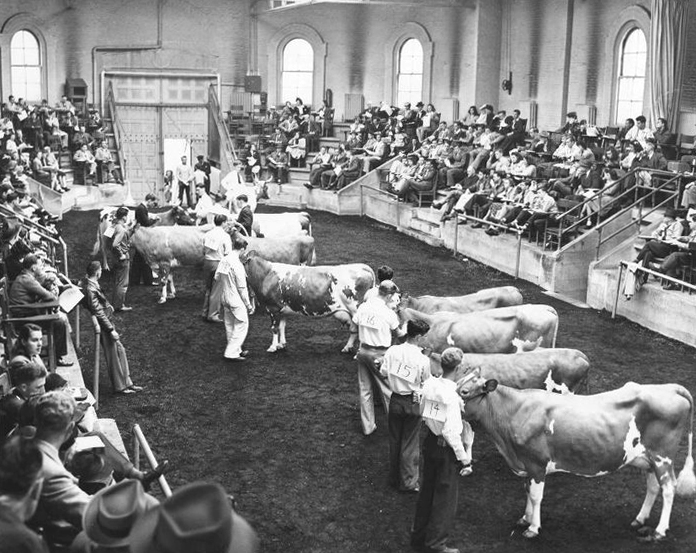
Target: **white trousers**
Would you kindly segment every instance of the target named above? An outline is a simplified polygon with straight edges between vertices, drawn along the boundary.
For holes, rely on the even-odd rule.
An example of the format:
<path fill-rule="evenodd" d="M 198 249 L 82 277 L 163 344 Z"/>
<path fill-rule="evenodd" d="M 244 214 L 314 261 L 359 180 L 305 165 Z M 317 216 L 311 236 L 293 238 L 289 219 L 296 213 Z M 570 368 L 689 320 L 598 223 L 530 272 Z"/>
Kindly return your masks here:
<path fill-rule="evenodd" d="M 223 316 L 225 327 L 227 341 L 227 345 L 224 354 L 224 358 L 238 358 L 242 349 L 243 344 L 248 334 L 249 324 L 248 312 L 244 306 L 232 307 L 225 305 L 223 307 Z"/>

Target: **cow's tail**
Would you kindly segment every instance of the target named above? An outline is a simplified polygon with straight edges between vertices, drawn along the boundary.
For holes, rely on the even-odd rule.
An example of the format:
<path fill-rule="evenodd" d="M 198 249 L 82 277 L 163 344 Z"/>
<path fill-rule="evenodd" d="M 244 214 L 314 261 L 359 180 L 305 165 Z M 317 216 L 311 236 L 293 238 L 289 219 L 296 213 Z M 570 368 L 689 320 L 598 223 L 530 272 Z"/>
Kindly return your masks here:
<path fill-rule="evenodd" d="M 307 219 L 301 224 L 302 229 L 306 232 L 308 236 L 312 236 L 312 230 L 311 215 L 307 212 L 303 211 L 299 213 Z"/>
<path fill-rule="evenodd" d="M 548 306 L 550 311 L 555 317 L 555 326 L 554 324 L 552 343 L 550 347 L 555 349 L 556 345 L 557 338 L 559 323 L 559 317 L 557 312 L 553 307 L 549 306 Z"/>
<path fill-rule="evenodd" d="M 690 497 L 696 495 L 696 475 L 694 471 L 693 444 L 693 422 L 694 408 L 693 397 L 687 389 L 680 386 L 677 391 L 681 395 L 689 401 L 689 426 L 687 455 L 684 466 L 677 479 L 676 488 L 676 495 Z"/>

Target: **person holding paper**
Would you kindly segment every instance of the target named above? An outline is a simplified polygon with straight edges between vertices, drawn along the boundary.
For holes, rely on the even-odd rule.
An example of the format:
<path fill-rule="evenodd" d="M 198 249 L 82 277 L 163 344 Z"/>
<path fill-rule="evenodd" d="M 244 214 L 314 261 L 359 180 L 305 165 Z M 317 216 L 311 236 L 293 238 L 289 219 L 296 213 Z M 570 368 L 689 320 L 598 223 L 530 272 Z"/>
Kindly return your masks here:
<path fill-rule="evenodd" d="M 126 395 L 142 391 L 142 387 L 135 385 L 130 378 L 129 367 L 125 349 L 121 342 L 120 337 L 109 317 L 114 311 L 100 287 L 99 280 L 102 274 L 102 267 L 100 261 L 93 261 L 87 266 L 86 278 L 83 284 L 83 291 L 85 295 L 85 304 L 90 313 L 97 318 L 101 330 L 100 337 L 101 345 L 105 355 L 108 374 L 115 393 Z"/>
<path fill-rule="evenodd" d="M 451 553 L 459 553 L 458 549 L 449 547 L 447 543 L 451 526 L 455 515 L 458 502 L 458 476 L 466 476 L 472 473 L 470 452 L 465 449 L 461 435 L 464 430 L 471 431 L 468 425 L 464 426 L 461 415 L 464 403 L 456 392 L 455 373 L 463 357 L 462 349 L 451 347 L 444 350 L 441 355 L 442 377 L 426 379 L 423 387 L 422 408 L 422 415 L 428 430 L 423 446 L 423 480 L 417 502 L 411 538 L 411 545 L 430 552 Z"/>

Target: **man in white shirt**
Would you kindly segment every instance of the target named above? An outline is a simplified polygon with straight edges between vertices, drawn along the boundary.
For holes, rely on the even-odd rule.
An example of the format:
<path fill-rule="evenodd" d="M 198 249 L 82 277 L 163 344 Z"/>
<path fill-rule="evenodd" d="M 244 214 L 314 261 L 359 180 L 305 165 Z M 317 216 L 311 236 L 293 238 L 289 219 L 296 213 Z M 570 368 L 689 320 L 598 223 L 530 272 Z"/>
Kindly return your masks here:
<path fill-rule="evenodd" d="M 646 127 L 646 118 L 642 115 L 635 118 L 635 124 L 626 134 L 624 140 L 633 141 L 637 141 L 644 150 L 646 148 L 647 140 L 654 137 L 653 132 Z"/>
<path fill-rule="evenodd" d="M 183 195 L 186 194 L 187 204 L 189 207 L 193 207 L 191 190 L 190 189 L 191 185 L 194 180 L 194 172 L 192 167 L 187 164 L 187 156 L 181 156 L 181 164 L 175 168 L 175 175 L 178 185 L 178 201 L 180 205 L 183 203 Z"/>
<path fill-rule="evenodd" d="M 204 239 L 204 254 L 203 275 L 205 286 L 205 292 L 202 316 L 204 320 L 211 322 L 223 322 L 219 314 L 220 303 L 221 299 L 220 294 L 220 286 L 215 284 L 215 274 L 221 260 L 226 256 L 232 252 L 232 242 L 229 234 L 224 230 L 222 225 L 227 221 L 227 216 L 222 214 L 218 214 L 214 216 L 214 228 L 207 232 Z"/>
<path fill-rule="evenodd" d="M 422 407 L 422 415 L 428 430 L 423 446 L 423 479 L 417 503 L 410 544 L 430 553 L 459 553 L 458 549 L 448 547 L 449 532 L 456 512 L 458 501 L 458 476 L 468 476 L 471 472 L 471 464 L 470 453 L 465 450 L 461 435 L 465 428 L 470 429 L 468 425 L 464 426 L 461 415 L 463 403 L 456 391 L 455 373 L 463 357 L 463 352 L 458 348 L 447 348 L 442 352 L 441 361 L 443 372 L 442 378 L 431 378 L 425 381 L 423 388 Z"/>
<path fill-rule="evenodd" d="M 386 280 L 393 280 L 394 272 L 390 266 L 382 265 L 376 271 L 377 280 L 378 284 L 366 291 L 363 300 L 364 301 L 378 296 L 379 292 L 379 284 Z M 389 308 L 395 311 L 399 303 L 400 299 L 399 291 L 397 286 L 397 291 L 392 296 L 388 304 L 387 304 Z"/>
<path fill-rule="evenodd" d="M 206 192 L 204 183 L 201 183 L 196 186 L 196 194 L 197 200 L 194 212 L 196 219 L 196 224 L 199 225 L 210 223 L 212 218 L 211 213 L 214 209 L 214 202 L 210 196 Z"/>
<path fill-rule="evenodd" d="M 239 258 L 240 253 L 247 245 L 241 238 L 236 238 L 232 245 L 232 251 L 222 259 L 215 273 L 215 278 L 221 287 L 221 298 L 223 309 L 227 343 L 224 355 L 225 359 L 234 362 L 245 361 L 248 353 L 243 347 L 248 331 L 249 323 L 248 314 L 253 311 L 253 306 L 250 300 L 247 286 L 245 270 Z"/>
<path fill-rule="evenodd" d="M 398 289 L 391 280 L 386 280 L 380 283 L 377 296 L 369 299 L 361 304 L 352 321 L 357 324 L 360 343 L 360 347 L 355 357 L 358 363 L 358 377 L 360 410 L 363 435 L 371 435 L 376 429 L 373 393 L 373 384 L 379 388 L 384 409 L 388 414 L 391 392 L 386 383 L 381 377 L 378 367 L 387 349 L 391 346 L 393 333 L 401 336 L 406 332 L 400 326 L 398 316 L 387 306 Z"/>
<path fill-rule="evenodd" d="M 419 336 L 426 334 L 430 328 L 426 322 L 420 320 L 408 321 L 406 330 L 407 340 L 404 344 L 391 346 L 385 354 L 380 369 L 382 376 L 386 378 L 391 392 L 388 417 L 389 427 L 389 451 L 390 483 L 400 491 L 405 492 L 417 493 L 419 488 L 420 442 L 421 417 L 420 408 L 423 384 L 430 376 L 430 360 L 415 343 Z"/>

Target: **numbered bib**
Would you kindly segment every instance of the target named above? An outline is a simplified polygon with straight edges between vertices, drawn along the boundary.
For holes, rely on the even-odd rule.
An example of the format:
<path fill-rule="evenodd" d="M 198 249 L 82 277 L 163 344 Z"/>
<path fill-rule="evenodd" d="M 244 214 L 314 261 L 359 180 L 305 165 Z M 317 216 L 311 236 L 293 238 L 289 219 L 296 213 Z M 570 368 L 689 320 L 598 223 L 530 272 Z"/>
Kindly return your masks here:
<path fill-rule="evenodd" d="M 418 370 L 405 364 L 401 363 L 395 363 L 390 369 L 390 373 L 396 377 L 407 382 L 411 383 L 415 382 L 418 374 Z"/>
<path fill-rule="evenodd" d="M 422 416 L 426 418 L 444 423 L 446 419 L 446 407 L 444 403 L 428 399 L 423 399 L 423 412 Z"/>
<path fill-rule="evenodd" d="M 362 326 L 379 330 L 381 327 L 379 319 L 374 314 L 370 313 L 363 313 L 360 317 L 358 323 L 361 327 Z"/>
<path fill-rule="evenodd" d="M 104 237 L 111 238 L 113 237 L 115 232 L 115 228 L 112 226 L 110 226 L 104 230 L 103 235 Z"/>

